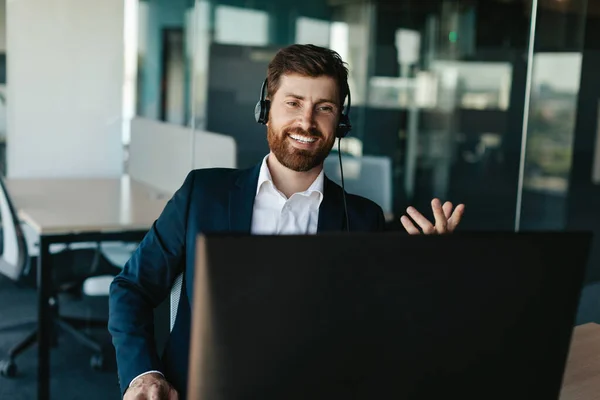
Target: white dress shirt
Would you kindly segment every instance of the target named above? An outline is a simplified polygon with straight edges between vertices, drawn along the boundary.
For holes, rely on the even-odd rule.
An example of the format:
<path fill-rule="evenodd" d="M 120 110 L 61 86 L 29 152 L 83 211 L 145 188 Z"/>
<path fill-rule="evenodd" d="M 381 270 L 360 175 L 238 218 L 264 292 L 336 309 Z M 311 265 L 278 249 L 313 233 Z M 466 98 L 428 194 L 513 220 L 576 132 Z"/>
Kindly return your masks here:
<path fill-rule="evenodd" d="M 289 199 L 275 187 L 267 163 L 268 156 L 263 159 L 259 174 L 252 218 L 251 233 L 264 235 L 277 234 L 316 234 L 317 230 L 320 204 L 323 198 L 324 172 L 320 173 L 312 184 L 306 191 L 295 193 Z"/>
<path fill-rule="evenodd" d="M 318 225 L 319 209 L 323 197 L 324 175 L 323 169 L 310 187 L 306 191 L 293 194 L 289 199 L 275 187 L 267 163 L 267 155 L 262 162 L 259 174 L 252 218 L 251 233 L 256 235 L 285 234 L 316 234 Z M 137 376 L 130 382 L 130 386 L 139 378 L 150 373 L 157 373 L 164 376 L 160 371 L 147 371 Z"/>

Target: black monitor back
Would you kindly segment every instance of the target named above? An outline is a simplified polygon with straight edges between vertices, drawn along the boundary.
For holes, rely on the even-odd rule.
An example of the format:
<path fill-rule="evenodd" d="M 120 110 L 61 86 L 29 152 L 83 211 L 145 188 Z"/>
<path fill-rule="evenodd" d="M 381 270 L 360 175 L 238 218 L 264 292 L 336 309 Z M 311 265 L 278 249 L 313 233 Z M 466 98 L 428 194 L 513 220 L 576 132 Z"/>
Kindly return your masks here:
<path fill-rule="evenodd" d="M 590 243 L 590 233 L 485 233 L 421 236 L 383 233 L 379 234 L 334 234 L 310 236 L 205 236 L 198 240 L 193 300 L 193 314 L 188 399 L 195 400 L 274 399 L 425 399 L 454 397 L 464 399 L 558 399 Z"/>

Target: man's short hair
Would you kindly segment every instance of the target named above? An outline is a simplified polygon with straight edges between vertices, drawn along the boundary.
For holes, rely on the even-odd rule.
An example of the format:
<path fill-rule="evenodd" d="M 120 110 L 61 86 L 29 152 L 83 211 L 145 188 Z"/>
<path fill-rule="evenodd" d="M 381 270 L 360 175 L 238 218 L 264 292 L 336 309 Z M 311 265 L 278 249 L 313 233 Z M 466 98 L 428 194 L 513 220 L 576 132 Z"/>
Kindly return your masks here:
<path fill-rule="evenodd" d="M 348 70 L 344 62 L 339 54 L 333 50 L 313 45 L 306 45 L 294 44 L 281 49 L 278 52 L 269 64 L 267 72 L 267 96 L 272 98 L 279 88 L 281 76 L 285 74 L 298 74 L 303 76 L 314 77 L 326 76 L 333 78 L 336 82 L 338 87 L 339 101 L 341 107 L 348 93 Z"/>

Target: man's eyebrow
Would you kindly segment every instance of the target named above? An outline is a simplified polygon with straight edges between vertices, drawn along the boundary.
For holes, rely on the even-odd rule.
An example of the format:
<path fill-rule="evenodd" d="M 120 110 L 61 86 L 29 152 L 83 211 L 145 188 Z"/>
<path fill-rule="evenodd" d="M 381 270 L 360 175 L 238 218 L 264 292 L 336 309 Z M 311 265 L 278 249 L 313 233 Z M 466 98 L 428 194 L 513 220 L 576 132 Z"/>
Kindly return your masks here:
<path fill-rule="evenodd" d="M 284 97 L 291 97 L 295 98 L 299 100 L 305 100 L 305 97 L 300 95 L 289 92 L 285 93 L 284 92 Z M 327 103 L 331 103 L 336 104 L 334 100 L 322 98 L 316 101 L 316 104 Z"/>
<path fill-rule="evenodd" d="M 305 98 L 304 96 L 298 95 L 290 92 L 286 92 L 284 95 L 284 97 L 292 97 L 300 100 L 304 100 Z"/>

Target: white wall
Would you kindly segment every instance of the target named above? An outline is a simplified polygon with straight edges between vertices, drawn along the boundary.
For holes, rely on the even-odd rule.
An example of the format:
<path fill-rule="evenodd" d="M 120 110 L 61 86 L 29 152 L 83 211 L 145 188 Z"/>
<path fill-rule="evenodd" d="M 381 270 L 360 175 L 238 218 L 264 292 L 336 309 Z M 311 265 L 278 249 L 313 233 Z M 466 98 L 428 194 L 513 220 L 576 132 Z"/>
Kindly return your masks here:
<path fill-rule="evenodd" d="M 6 53 L 6 0 L 0 0 L 0 53 Z M 0 102 L 0 138 L 5 139 L 6 137 L 6 103 L 1 101 Z M 0 94 L 6 99 L 6 84 L 0 84 Z"/>
<path fill-rule="evenodd" d="M 0 0 L 0 53 L 2 53 L 6 51 L 6 0 Z"/>
<path fill-rule="evenodd" d="M 8 103 L 7 132 L 8 177 L 110 176 L 121 175 L 123 167 L 123 151 L 121 137 L 122 102 L 124 71 L 124 0 L 15 0 L 7 2 L 7 33 Z"/>

